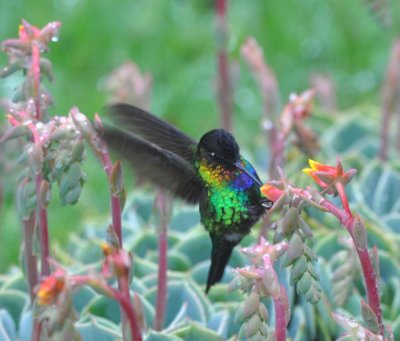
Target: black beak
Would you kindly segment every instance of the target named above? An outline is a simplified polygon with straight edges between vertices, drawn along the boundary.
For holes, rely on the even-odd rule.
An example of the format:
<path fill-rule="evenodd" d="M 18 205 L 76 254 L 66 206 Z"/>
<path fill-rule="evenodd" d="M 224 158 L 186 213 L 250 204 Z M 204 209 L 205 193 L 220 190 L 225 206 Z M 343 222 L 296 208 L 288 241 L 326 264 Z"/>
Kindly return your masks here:
<path fill-rule="evenodd" d="M 245 168 L 244 167 L 240 162 L 241 161 L 239 161 L 234 164 L 234 165 L 240 170 L 246 174 L 261 187 L 263 185 L 259 179 L 258 179 Z"/>

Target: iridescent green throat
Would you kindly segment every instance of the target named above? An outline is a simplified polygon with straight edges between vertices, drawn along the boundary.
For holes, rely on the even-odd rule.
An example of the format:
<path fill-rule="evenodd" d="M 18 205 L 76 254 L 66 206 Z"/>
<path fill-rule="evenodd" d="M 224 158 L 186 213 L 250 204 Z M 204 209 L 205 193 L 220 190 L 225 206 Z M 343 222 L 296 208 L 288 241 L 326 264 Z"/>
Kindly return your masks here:
<path fill-rule="evenodd" d="M 238 229 L 241 221 L 248 218 L 247 205 L 249 198 L 246 190 L 254 184 L 246 174 L 246 180 L 242 179 L 243 174 L 237 170 L 228 170 L 223 168 L 223 166 L 210 164 L 207 160 L 202 159 L 197 165 L 199 173 L 206 185 L 209 200 L 208 203 L 208 217 L 203 217 L 203 221 L 207 229 L 211 229 L 215 232 L 225 232 L 223 231 L 218 231 L 222 228 L 230 227 L 234 230 Z M 244 159 L 242 162 L 245 168 L 248 164 Z"/>

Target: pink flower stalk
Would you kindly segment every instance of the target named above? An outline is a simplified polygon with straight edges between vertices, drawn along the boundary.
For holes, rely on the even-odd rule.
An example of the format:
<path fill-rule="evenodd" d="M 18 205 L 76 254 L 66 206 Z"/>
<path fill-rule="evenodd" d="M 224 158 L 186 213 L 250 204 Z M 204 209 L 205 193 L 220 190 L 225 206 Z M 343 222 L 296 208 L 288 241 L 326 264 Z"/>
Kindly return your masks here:
<path fill-rule="evenodd" d="M 238 268 L 234 271 L 253 283 L 253 288 L 252 292 L 257 293 L 257 295 L 270 297 L 274 300 L 275 316 L 275 332 L 277 341 L 286 341 L 286 329 L 289 319 L 290 313 L 285 290 L 279 283 L 278 276 L 273 265 L 282 255 L 288 249 L 288 244 L 284 242 L 273 244 L 268 243 L 265 238 L 261 237 L 259 242 L 256 246 L 242 248 L 241 252 L 245 254 L 253 263 L 252 267 Z"/>
<path fill-rule="evenodd" d="M 287 185 L 286 203 L 293 203 L 295 197 L 299 204 L 299 199 L 305 204 L 323 211 L 327 211 L 336 217 L 340 223 L 349 233 L 352 239 L 359 258 L 364 278 L 368 300 L 368 305 L 375 314 L 379 325 L 380 334 L 384 337 L 385 333 L 379 294 L 379 284 L 376 272 L 375 272 L 368 248 L 367 231 L 360 217 L 352 213 L 350 208 L 345 190 L 345 185 L 348 184 L 356 173 L 355 168 L 345 172 L 340 161 L 338 161 L 336 166 L 325 165 L 312 160 L 309 160 L 310 167 L 303 170 L 306 174 L 310 175 L 313 179 L 324 191 L 320 193 L 311 189 L 306 190 Z M 337 207 L 330 201 L 322 196 L 323 193 L 339 194 L 342 203 L 343 209 Z M 280 190 L 270 185 L 265 185 L 262 192 L 268 197 L 277 197 Z"/>
<path fill-rule="evenodd" d="M 215 0 L 216 20 L 216 33 L 218 49 L 217 61 L 218 65 L 218 73 L 217 77 L 218 87 L 218 98 L 221 114 L 221 124 L 224 129 L 230 131 L 232 130 L 232 109 L 231 86 L 229 68 L 229 62 L 226 47 L 227 36 L 226 15 L 228 4 L 228 0 Z"/>

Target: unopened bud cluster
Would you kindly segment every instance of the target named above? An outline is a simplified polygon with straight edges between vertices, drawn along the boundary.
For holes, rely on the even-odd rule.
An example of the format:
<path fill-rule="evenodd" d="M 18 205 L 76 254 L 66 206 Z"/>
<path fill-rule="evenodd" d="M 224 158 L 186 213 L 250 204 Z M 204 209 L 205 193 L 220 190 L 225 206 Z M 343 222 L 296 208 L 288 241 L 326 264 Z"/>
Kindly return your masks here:
<path fill-rule="evenodd" d="M 283 266 L 290 267 L 290 285 L 297 284 L 297 290 L 298 294 L 303 296 L 310 303 L 315 304 L 319 301 L 321 293 L 318 275 L 315 270 L 313 264 L 318 258 L 306 242 L 307 238 L 310 242 L 313 235 L 311 228 L 302 217 L 299 208 L 295 207 L 289 207 L 286 211 L 283 216 L 276 224 L 275 243 L 285 238 L 289 239 L 288 247 L 283 258 Z"/>
<path fill-rule="evenodd" d="M 262 300 L 270 298 L 275 299 L 279 299 L 281 295 L 279 280 L 274 268 L 273 263 L 282 256 L 287 247 L 286 243 L 280 243 L 272 245 L 267 242 L 262 238 L 259 244 L 253 247 L 245 248 L 241 250 L 250 259 L 253 265 L 242 268 L 238 268 L 234 270 L 236 276 L 228 286 L 228 291 L 242 290 L 243 292 L 248 293 L 248 297 L 239 307 L 235 316 L 235 322 L 242 324 L 239 334 L 239 340 L 268 340 L 273 337 L 274 333 L 268 330 L 268 324 L 269 314 Z"/>
<path fill-rule="evenodd" d="M 357 256 L 355 251 L 352 246 L 351 240 L 340 240 L 345 247 L 345 249 L 338 251 L 333 257 L 330 261 L 330 263 L 334 270 L 332 275 L 333 289 L 333 300 L 338 307 L 343 306 L 350 295 L 353 292 L 354 288 L 355 279 L 360 275 L 360 268 Z"/>

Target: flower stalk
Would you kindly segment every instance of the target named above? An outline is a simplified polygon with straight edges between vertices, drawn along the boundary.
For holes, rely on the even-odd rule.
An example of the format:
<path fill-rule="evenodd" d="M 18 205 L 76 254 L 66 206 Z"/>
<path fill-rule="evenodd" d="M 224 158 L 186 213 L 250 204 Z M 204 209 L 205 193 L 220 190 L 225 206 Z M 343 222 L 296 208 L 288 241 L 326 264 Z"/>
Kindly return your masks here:
<path fill-rule="evenodd" d="M 100 161 L 107 176 L 109 184 L 111 200 L 112 222 L 112 226 L 118 238 L 120 248 L 124 247 L 123 246 L 122 231 L 122 223 L 121 216 L 122 210 L 121 199 L 121 195 L 123 195 L 122 170 L 120 162 L 116 162 L 115 165 L 113 164 L 107 148 L 104 144 L 96 134 L 92 139 L 97 141 L 91 145 L 96 148 L 95 152 L 98 156 Z M 95 117 L 95 123 L 97 127 L 101 129 L 102 125 L 100 118 L 96 112 Z"/>
<path fill-rule="evenodd" d="M 159 255 L 158 280 L 157 296 L 156 307 L 156 313 L 154 321 L 154 329 L 158 331 L 162 329 L 165 318 L 165 313 L 167 297 L 167 276 L 168 262 L 167 258 L 168 244 L 168 204 L 166 194 L 161 190 L 160 190 L 157 198 L 156 203 L 160 218 L 159 227 L 159 243 L 158 247 Z"/>
<path fill-rule="evenodd" d="M 235 316 L 235 322 L 241 322 L 242 326 L 239 332 L 239 338 L 267 339 L 270 333 L 267 326 L 269 315 L 267 309 L 260 299 L 266 297 L 270 298 L 274 301 L 275 317 L 275 335 L 277 341 L 286 341 L 286 329 L 290 314 L 284 288 L 280 286 L 278 276 L 273 265 L 287 250 L 288 244 L 284 242 L 278 243 L 273 245 L 269 243 L 262 237 L 257 245 L 250 247 L 242 248 L 241 252 L 245 254 L 251 261 L 253 265 L 235 269 L 236 276 L 228 286 L 228 291 L 232 291 L 240 289 L 248 295 L 243 304 L 239 306 Z"/>
<path fill-rule="evenodd" d="M 275 298 L 274 299 L 275 321 L 275 330 L 276 340 L 279 341 L 286 341 L 286 325 L 287 327 L 286 311 L 287 309 L 284 300 L 285 294 L 285 290 L 283 286 L 282 287 L 281 285 L 280 290 L 281 293 L 279 297 Z"/>
<path fill-rule="evenodd" d="M 217 54 L 218 76 L 217 74 L 218 94 L 218 100 L 220 108 L 221 118 L 221 127 L 230 132 L 232 129 L 232 107 L 231 86 L 229 68 L 229 62 L 226 48 L 228 32 L 227 33 L 226 15 L 228 4 L 228 0 L 215 0 L 216 22 L 216 32 L 217 46 L 218 50 Z"/>
<path fill-rule="evenodd" d="M 33 302 L 35 296 L 34 292 L 34 288 L 35 288 L 38 282 L 38 275 L 37 258 L 33 251 L 33 243 L 35 220 L 35 216 L 32 212 L 27 220 L 23 219 L 23 235 L 24 249 L 23 247 L 24 254 L 28 285 L 30 294 L 31 302 Z"/>
<path fill-rule="evenodd" d="M 279 286 L 278 291 L 279 291 L 277 295 L 272 296 L 274 304 L 275 316 L 275 331 L 276 341 L 286 341 L 286 329 L 288 320 L 287 315 L 288 310 L 288 306 L 285 301 L 286 299 L 286 292 L 283 286 Z M 273 271 L 273 259 L 276 257 L 270 257 L 269 255 L 263 256 L 264 266 L 268 271 Z M 281 245 L 286 245 L 285 243 Z"/>
<path fill-rule="evenodd" d="M 3 50 L 9 55 L 9 65 L 5 67 L 1 70 L 1 76 L 5 77 L 18 70 L 22 70 L 25 77 L 23 87 L 24 91 L 21 90 L 17 97 L 23 106 L 19 108 L 8 110 L 14 115 L 7 118 L 13 127 L 26 125 L 31 132 L 31 140 L 33 144 L 38 150 L 43 148 L 43 143 L 36 126 L 38 123 L 42 124 L 44 116 L 43 114 L 44 108 L 48 99 L 41 90 L 41 53 L 47 51 L 49 42 L 56 36 L 61 25 L 59 22 L 53 22 L 40 29 L 23 20 L 19 28 L 19 35 L 18 39 L 11 39 L 3 41 L 1 45 Z M 32 227 L 36 223 L 32 221 L 35 219 L 38 227 L 39 233 L 41 257 L 41 275 L 45 276 L 50 273 L 50 269 L 48 261 L 49 257 L 49 243 L 47 209 L 45 206 L 40 204 L 38 199 L 42 188 L 43 176 L 42 172 L 43 160 L 38 159 L 36 163 L 36 167 L 32 167 L 35 180 L 37 202 L 36 213 L 32 213 L 28 220 L 23 219 L 25 242 L 25 250 L 26 262 L 28 269 L 28 279 L 31 294 L 37 279 L 37 270 L 34 269 L 36 260 L 32 254 L 32 245 L 28 245 L 32 240 L 33 231 Z"/>
<path fill-rule="evenodd" d="M 324 190 L 320 193 L 311 189 L 306 190 L 286 184 L 285 190 L 269 184 L 265 185 L 261 188 L 262 193 L 268 198 L 283 198 L 288 202 L 292 202 L 294 198 L 302 200 L 302 205 L 308 205 L 330 213 L 335 216 L 343 227 L 348 231 L 354 244 L 361 266 L 365 284 L 368 300 L 368 304 L 376 316 L 378 323 L 380 334 L 384 337 L 385 332 L 379 295 L 379 287 L 378 278 L 376 273 L 368 250 L 367 235 L 366 229 L 360 217 L 352 213 L 345 190 L 345 185 L 352 179 L 357 170 L 351 169 L 345 173 L 341 163 L 338 159 L 336 166 L 329 166 L 310 160 L 310 167 L 302 170 L 307 174 Z M 327 193 L 338 194 L 341 200 L 342 208 L 337 207 L 330 201 L 321 195 Z M 283 205 L 282 200 L 277 200 L 275 204 Z"/>
<path fill-rule="evenodd" d="M 388 158 L 390 142 L 390 128 L 393 114 L 399 110 L 400 104 L 398 100 L 400 80 L 400 70 L 399 66 L 400 56 L 400 39 L 395 39 L 392 49 L 387 68 L 385 80 L 383 84 L 381 93 L 382 109 L 382 122 L 380 140 L 379 159 L 385 162 Z"/>
<path fill-rule="evenodd" d="M 94 123 L 94 127 L 90 122 L 77 108 L 71 111 L 72 120 L 77 128 L 89 142 L 95 154 L 102 165 L 107 177 L 109 185 L 111 200 L 112 220 L 110 238 L 115 241 L 115 246 L 113 242 L 114 253 L 120 254 L 125 252 L 123 248 L 122 229 L 122 210 L 123 204 L 122 200 L 125 194 L 123 183 L 122 167 L 120 162 L 118 161 L 113 164 L 106 145 L 99 134 L 103 130 L 103 125 L 99 116 L 95 113 Z M 124 264 L 127 268 L 122 275 L 120 272 L 117 276 L 118 286 L 121 293 L 125 298 L 124 304 L 120 301 L 123 338 L 127 341 L 126 328 L 132 317 L 136 322 L 131 326 L 131 332 L 134 341 L 138 341 L 143 340 L 140 331 L 137 327 L 139 324 L 131 301 L 129 285 L 129 273 L 131 264 Z M 132 316 L 126 316 L 126 307 L 122 306 L 127 304 L 127 301 L 131 305 L 129 312 Z"/>

